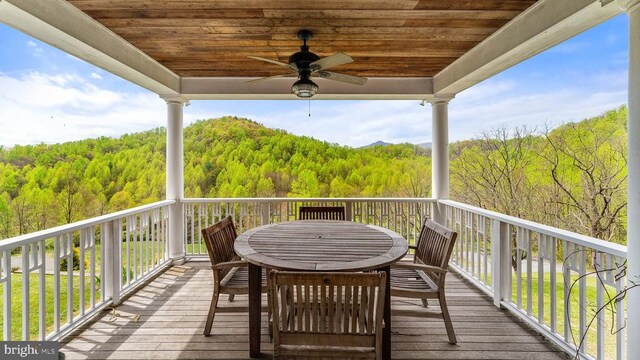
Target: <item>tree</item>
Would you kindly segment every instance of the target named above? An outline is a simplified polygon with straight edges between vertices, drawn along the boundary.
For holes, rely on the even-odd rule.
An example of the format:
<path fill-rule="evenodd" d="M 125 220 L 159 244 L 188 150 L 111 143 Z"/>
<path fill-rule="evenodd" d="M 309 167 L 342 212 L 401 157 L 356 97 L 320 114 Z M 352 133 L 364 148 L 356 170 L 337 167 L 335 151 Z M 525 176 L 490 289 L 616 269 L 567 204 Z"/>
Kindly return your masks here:
<path fill-rule="evenodd" d="M 537 157 L 536 150 L 536 138 L 533 130 L 523 127 L 516 128 L 511 131 L 506 127 L 500 127 L 486 133 L 480 138 L 469 144 L 452 164 L 452 174 L 455 198 L 461 201 L 517 217 L 540 221 L 538 209 L 540 205 L 537 196 L 539 189 L 538 179 L 533 176 Z M 528 255 L 523 251 L 519 260 L 516 251 L 512 251 L 512 268 L 517 269 L 523 259 Z M 516 249 L 516 233 L 512 237 L 512 249 Z"/>
<path fill-rule="evenodd" d="M 320 197 L 320 189 L 318 181 L 316 175 L 313 171 L 305 169 L 298 174 L 298 178 L 292 182 L 291 187 L 291 192 L 288 196 L 295 197 Z"/>
<path fill-rule="evenodd" d="M 565 226 L 574 231 L 605 240 L 622 242 L 625 233 L 623 212 L 626 208 L 627 172 L 626 132 L 624 126 L 626 114 L 619 111 L 605 113 L 605 121 L 596 122 L 592 121 L 568 124 L 545 134 L 546 146 L 542 156 L 550 166 L 550 174 L 559 196 L 551 201 L 567 211 L 558 215 L 563 217 Z"/>
<path fill-rule="evenodd" d="M 539 221 L 536 203 L 536 192 L 539 188 L 539 181 L 534 171 L 537 158 L 537 145 L 538 139 L 534 134 L 534 130 L 525 127 L 521 127 L 510 130 L 506 127 L 499 127 L 483 134 L 481 137 L 468 144 L 451 164 L 452 186 L 454 196 L 457 200 L 510 215 Z"/>

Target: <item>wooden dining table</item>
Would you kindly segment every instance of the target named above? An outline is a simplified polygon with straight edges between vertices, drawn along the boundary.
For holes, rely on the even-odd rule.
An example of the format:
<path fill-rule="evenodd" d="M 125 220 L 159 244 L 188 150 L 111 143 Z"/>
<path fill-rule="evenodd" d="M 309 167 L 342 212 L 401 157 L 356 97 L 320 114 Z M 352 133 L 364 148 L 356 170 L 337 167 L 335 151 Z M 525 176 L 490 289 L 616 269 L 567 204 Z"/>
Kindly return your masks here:
<path fill-rule="evenodd" d="M 311 220 L 309 221 L 294 221 L 264 225 L 249 230 L 239 235 L 234 244 L 235 252 L 249 263 L 249 325 L 250 357 L 255 358 L 260 357 L 261 317 L 261 280 L 263 268 L 269 269 L 299 271 L 355 271 L 378 270 L 387 272 L 387 283 L 385 297 L 383 340 L 383 359 L 391 359 L 390 273 L 390 265 L 403 257 L 408 252 L 408 242 L 402 236 L 388 229 L 373 225 L 362 224 L 348 221 L 333 221 Z"/>

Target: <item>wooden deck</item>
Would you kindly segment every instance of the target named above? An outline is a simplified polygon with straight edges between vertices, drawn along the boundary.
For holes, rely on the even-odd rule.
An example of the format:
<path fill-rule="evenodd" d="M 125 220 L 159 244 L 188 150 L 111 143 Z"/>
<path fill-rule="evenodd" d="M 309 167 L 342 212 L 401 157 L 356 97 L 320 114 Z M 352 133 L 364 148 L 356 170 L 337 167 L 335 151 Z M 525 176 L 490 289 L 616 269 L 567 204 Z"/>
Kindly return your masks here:
<path fill-rule="evenodd" d="M 119 316 L 113 318 L 112 312 L 106 311 L 93 322 L 83 327 L 64 340 L 61 349 L 68 359 L 248 359 L 248 317 L 246 313 L 216 315 L 211 337 L 204 337 L 202 333 L 211 295 L 212 278 L 208 263 L 194 261 L 167 270 L 131 296 L 115 309 Z M 538 360 L 555 359 L 568 359 L 564 354 L 550 345 L 515 318 L 493 306 L 489 298 L 458 277 L 450 275 L 447 285 L 447 297 L 458 341 L 458 345 L 449 345 L 443 321 L 402 317 L 394 317 L 392 324 L 392 359 L 534 359 Z M 419 301 L 392 298 L 392 306 L 411 308 L 419 306 Z M 262 335 L 262 346 L 264 358 L 270 359 L 272 355 L 268 335 Z M 247 303 L 246 296 L 237 296 L 234 303 Z M 263 317 L 263 334 L 267 334 L 265 313 Z M 223 307 L 227 301 L 224 295 Z"/>

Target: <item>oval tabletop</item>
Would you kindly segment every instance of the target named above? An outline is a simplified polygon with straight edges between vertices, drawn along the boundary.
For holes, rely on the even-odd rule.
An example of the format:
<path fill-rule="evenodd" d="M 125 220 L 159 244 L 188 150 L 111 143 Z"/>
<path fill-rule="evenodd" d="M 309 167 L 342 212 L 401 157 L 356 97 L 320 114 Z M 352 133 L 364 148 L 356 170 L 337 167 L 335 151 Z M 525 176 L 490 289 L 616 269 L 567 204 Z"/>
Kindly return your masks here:
<path fill-rule="evenodd" d="M 237 254 L 250 263 L 263 267 L 280 270 L 353 271 L 376 269 L 392 264 L 404 256 L 408 250 L 408 243 L 402 236 L 390 230 L 381 227 L 345 221 L 294 221 L 265 225 L 251 229 L 239 235 L 235 241 L 234 248 Z"/>

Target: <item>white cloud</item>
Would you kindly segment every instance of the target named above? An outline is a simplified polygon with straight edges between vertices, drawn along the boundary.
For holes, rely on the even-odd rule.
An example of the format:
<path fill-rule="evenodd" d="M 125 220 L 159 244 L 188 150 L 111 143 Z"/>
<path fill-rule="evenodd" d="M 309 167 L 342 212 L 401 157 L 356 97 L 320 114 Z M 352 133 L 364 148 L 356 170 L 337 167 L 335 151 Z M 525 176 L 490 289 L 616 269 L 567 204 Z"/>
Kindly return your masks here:
<path fill-rule="evenodd" d="M 37 57 L 41 57 L 42 53 L 43 53 L 43 49 L 39 44 L 32 40 L 28 40 L 26 44 L 27 44 L 27 46 L 31 48 L 33 52 L 32 53 L 33 56 Z"/>
<path fill-rule="evenodd" d="M 596 116 L 606 111 L 627 103 L 627 84 L 624 72 L 616 71 L 598 73 L 587 81 L 589 86 L 574 85 L 550 88 L 546 91 L 538 92 L 527 92 L 526 83 L 515 84 L 512 89 L 505 88 L 486 97 L 477 95 L 485 89 L 489 94 L 494 86 L 503 87 L 499 82 L 490 80 L 462 93 L 451 103 L 450 117 L 450 140 L 455 141 L 479 136 L 482 132 L 502 125 L 513 126 L 526 125 L 531 128 L 536 127 L 541 128 L 546 124 L 556 126 L 569 121 L 579 121 L 585 118 Z"/>
<path fill-rule="evenodd" d="M 69 74 L 49 75 L 37 72 L 31 72 L 21 77 L 12 77 L 0 74 L 0 89 L 4 89 L 0 94 L 0 108 L 2 112 L 0 119 L 0 145 L 11 146 L 17 144 L 54 143 L 100 136 L 118 136 L 124 133 L 147 130 L 151 128 L 165 125 L 166 115 L 164 104 L 156 95 L 148 93 L 120 93 L 99 87 L 76 75 Z"/>
<path fill-rule="evenodd" d="M 0 74 L 0 89 L 8 89 L 0 92 L 0 129 L 0 144 L 5 145 L 61 142 L 99 136 L 115 136 L 166 125 L 166 108 L 164 102 L 154 94 L 147 92 L 124 92 L 105 88 L 101 83 L 93 84 L 91 75 L 85 78 L 69 73 L 51 75 L 37 72 L 10 74 Z M 600 113 L 626 103 L 626 71 L 601 71 L 578 84 L 563 84 L 539 91 L 528 86 L 528 80 L 502 76 L 483 82 L 458 95 L 450 104 L 450 141 L 469 139 L 500 125 L 540 127 L 547 123 L 554 125 L 569 121 L 577 121 Z M 225 107 L 222 101 L 208 102 L 196 101 L 184 111 L 185 125 L 197 120 L 229 115 L 247 117 L 270 127 L 283 129 L 297 135 L 304 135 L 331 142 L 358 147 L 377 141 L 422 143 L 431 140 L 431 105 L 420 106 L 418 101 L 311 101 L 311 117 L 308 116 L 308 101 L 279 101 L 275 109 L 257 101 L 248 101 L 233 112 L 222 111 Z"/>
<path fill-rule="evenodd" d="M 103 79 L 103 78 L 100 74 L 93 72 L 90 74 L 91 78 L 99 80 Z"/>

